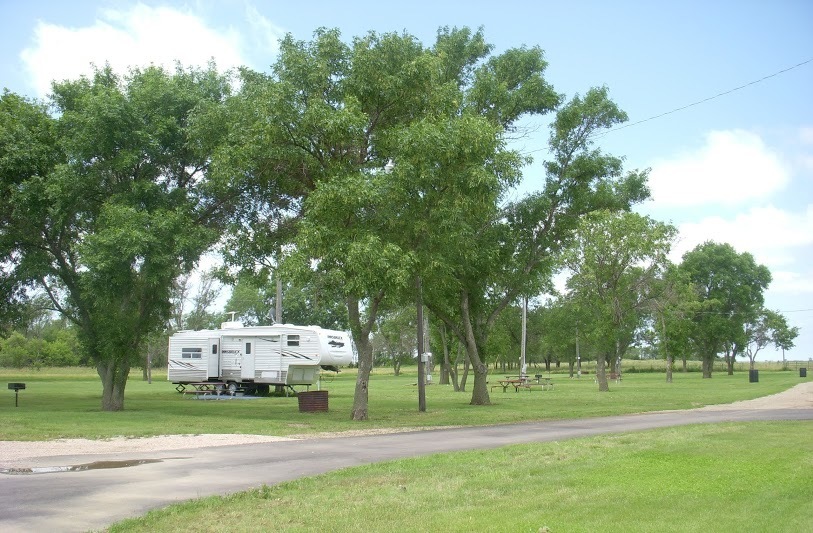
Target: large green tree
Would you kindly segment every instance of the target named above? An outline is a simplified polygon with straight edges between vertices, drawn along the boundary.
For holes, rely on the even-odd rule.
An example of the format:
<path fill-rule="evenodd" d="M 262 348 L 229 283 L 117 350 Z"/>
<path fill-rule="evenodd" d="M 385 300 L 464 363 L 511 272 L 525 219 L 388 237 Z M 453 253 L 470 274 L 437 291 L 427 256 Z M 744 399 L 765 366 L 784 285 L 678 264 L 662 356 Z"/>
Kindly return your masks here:
<path fill-rule="evenodd" d="M 541 189 L 503 207 L 497 202 L 478 211 L 469 210 L 457 220 L 461 230 L 437 242 L 424 262 L 432 266 L 432 284 L 439 292 L 426 301 L 435 314 L 441 317 L 465 345 L 475 376 L 471 404 L 485 405 L 490 403 L 487 385 L 487 362 L 492 355 L 487 350 L 488 336 L 499 314 L 511 303 L 523 295 L 532 295 L 548 289 L 559 255 L 572 240 L 583 215 L 600 209 L 623 210 L 648 196 L 645 171 L 624 173 L 621 159 L 603 153 L 594 146 L 594 135 L 626 120 L 626 116 L 609 98 L 606 88 L 597 88 L 575 97 L 559 108 L 552 124 L 549 145 L 552 158 L 545 163 L 546 176 Z M 512 189 L 513 181 L 498 181 L 497 199 L 503 199 Z"/>
<path fill-rule="evenodd" d="M 210 197 L 207 176 L 210 155 L 204 148 L 219 131 L 213 126 L 196 138 L 191 133 L 194 116 L 220 106 L 228 91 L 228 83 L 211 67 L 205 70 L 178 70 L 172 74 L 154 66 L 119 78 L 109 67 L 97 70 L 93 76 L 54 84 L 49 108 L 6 92 L 0 102 L 0 257 L 4 290 L 10 298 L 35 286 L 47 295 L 53 308 L 75 324 L 82 344 L 96 368 L 103 386 L 102 410 L 116 411 L 124 408 L 124 391 L 131 366 L 139 361 L 145 339 L 152 330 L 163 328 L 169 316 L 172 283 L 181 273 L 192 269 L 202 252 L 219 238 L 218 222 L 224 219 L 227 199 Z"/>
<path fill-rule="evenodd" d="M 641 325 L 647 304 L 652 298 L 656 281 L 668 265 L 667 255 L 676 232 L 674 227 L 634 213 L 599 211 L 585 216 L 579 231 L 578 238 L 566 255 L 566 264 L 573 273 L 567 284 L 585 309 L 589 309 L 589 323 L 584 326 L 592 332 L 593 341 L 599 348 L 596 373 L 599 391 L 609 391 L 605 370 L 607 358 L 611 355 L 617 362 L 634 339 L 635 332 Z"/>
<path fill-rule="evenodd" d="M 760 307 L 755 316 L 745 323 L 744 334 L 745 343 L 744 352 L 748 356 L 751 370 L 754 369 L 756 358 L 759 352 L 770 344 L 783 350 L 793 346 L 793 341 L 798 334 L 798 328 L 789 326 L 785 317 L 779 312 Z"/>
<path fill-rule="evenodd" d="M 675 356 L 681 356 L 685 370 L 687 358 L 691 350 L 688 333 L 690 324 L 689 319 L 697 303 L 697 295 L 686 273 L 676 265 L 670 263 L 654 284 L 653 291 L 653 296 L 647 304 L 651 317 L 652 337 L 657 338 L 659 352 L 666 361 L 666 382 L 672 382 L 672 373 Z"/>
<path fill-rule="evenodd" d="M 443 239 L 426 239 L 432 233 L 471 235 L 471 218 L 483 215 L 489 220 L 504 183 L 516 183 L 523 158 L 504 149 L 504 134 L 521 115 L 550 110 L 559 100 L 541 76 L 545 66 L 540 49 L 514 49 L 495 57 L 480 31 L 443 28 L 433 47 L 425 47 L 410 34 L 368 34 L 345 45 L 336 30 L 318 30 L 310 43 L 284 38 L 278 60 L 269 76 L 244 72 L 244 90 L 230 110 L 236 124 L 228 148 L 218 155 L 216 166 L 237 176 L 253 203 L 246 202 L 241 238 L 252 243 L 244 257 L 274 256 L 292 239 L 296 242 L 296 253 L 287 263 L 328 279 L 343 291 L 351 329 L 359 351 L 359 368 L 352 418 L 367 419 L 368 380 L 373 361 L 369 339 L 379 307 L 388 301 L 413 300 L 416 277 L 422 272 L 417 258 L 429 258 Z"/>
<path fill-rule="evenodd" d="M 771 274 L 767 267 L 757 264 L 750 253 L 738 253 L 729 243 L 721 244 L 708 241 L 685 253 L 680 267 L 688 276 L 697 290 L 699 303 L 692 317 L 689 337 L 702 359 L 703 378 L 711 378 L 713 363 L 718 354 L 724 352 L 728 346 L 743 342 L 745 325 L 756 319 L 764 300 L 763 293 L 771 281 Z"/>

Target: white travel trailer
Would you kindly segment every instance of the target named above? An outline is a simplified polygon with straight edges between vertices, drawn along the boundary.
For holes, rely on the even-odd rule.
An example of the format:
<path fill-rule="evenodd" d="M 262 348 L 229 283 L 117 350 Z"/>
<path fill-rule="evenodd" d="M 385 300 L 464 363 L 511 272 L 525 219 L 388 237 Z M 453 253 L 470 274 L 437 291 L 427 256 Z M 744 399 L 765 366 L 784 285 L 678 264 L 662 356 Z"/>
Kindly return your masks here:
<path fill-rule="evenodd" d="M 317 381 L 321 367 L 339 367 L 352 363 L 353 352 L 349 335 L 343 332 L 323 329 L 317 326 L 298 326 L 287 324 L 277 324 L 269 326 L 244 327 L 238 322 L 224 322 L 219 330 L 182 331 L 171 336 L 169 340 L 168 357 L 168 380 L 179 385 L 207 382 L 224 382 L 232 393 L 238 389 L 257 390 L 267 390 L 270 385 L 278 386 L 311 385 Z"/>

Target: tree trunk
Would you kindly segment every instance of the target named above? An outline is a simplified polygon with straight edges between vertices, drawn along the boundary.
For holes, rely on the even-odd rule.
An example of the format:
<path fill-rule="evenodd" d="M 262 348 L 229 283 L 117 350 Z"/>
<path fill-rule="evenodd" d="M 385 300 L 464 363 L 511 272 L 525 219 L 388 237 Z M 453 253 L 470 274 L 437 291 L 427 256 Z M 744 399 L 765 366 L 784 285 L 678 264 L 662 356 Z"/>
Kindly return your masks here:
<path fill-rule="evenodd" d="M 665 317 L 661 314 L 661 325 L 662 329 L 661 336 L 661 345 L 666 355 L 666 381 L 671 384 L 673 380 L 672 371 L 672 356 L 666 348 L 666 338 L 667 340 Z"/>
<path fill-rule="evenodd" d="M 383 297 L 383 293 L 373 300 L 369 307 L 366 322 L 362 325 L 359 307 L 359 299 L 350 296 L 346 299 L 349 323 L 358 352 L 358 371 L 351 414 L 351 420 L 362 421 L 368 419 L 368 392 L 369 378 L 373 365 L 373 349 L 369 335 L 377 313 L 378 305 Z"/>
<path fill-rule="evenodd" d="M 103 411 L 120 411 L 124 409 L 124 393 L 127 380 L 130 369 L 130 365 L 126 360 L 118 359 L 114 359 L 97 363 L 97 372 L 101 379 L 103 386 L 102 405 L 101 407 Z"/>
<path fill-rule="evenodd" d="M 463 373 L 458 386 L 457 391 L 461 392 L 465 392 L 466 388 L 467 380 L 470 369 L 470 363 L 467 352 L 463 348 L 462 344 L 458 344 L 458 359 L 460 358 L 460 354 L 463 353 Z"/>
<path fill-rule="evenodd" d="M 449 371 L 449 380 L 452 385 L 455 392 L 459 392 L 460 388 L 457 368 L 455 364 L 455 366 L 450 366 Z"/>
<path fill-rule="evenodd" d="M 725 355 L 725 361 L 728 375 L 733 375 L 734 369 L 735 351 L 731 350 L 726 350 Z"/>
<path fill-rule="evenodd" d="M 488 366 L 480 357 L 480 346 L 484 346 L 486 340 L 482 335 L 478 338 L 475 328 L 471 318 L 468 295 L 464 290 L 461 295 L 461 316 L 464 329 L 464 338 L 459 340 L 465 341 L 468 362 L 470 362 L 474 375 L 474 383 L 470 405 L 491 405 L 487 384 Z"/>
<path fill-rule="evenodd" d="M 368 390 L 369 378 L 373 365 L 372 346 L 368 337 L 362 335 L 359 339 L 354 339 L 358 350 L 358 371 L 351 417 L 352 420 L 361 421 L 368 419 Z"/>
<path fill-rule="evenodd" d="M 400 360 L 396 357 L 394 360 L 393 368 L 394 372 L 394 376 L 400 376 L 400 372 L 401 364 Z"/>
<path fill-rule="evenodd" d="M 598 388 L 599 392 L 608 392 L 609 388 L 606 373 L 606 355 L 602 353 L 597 355 L 596 370 L 596 379 L 598 384 Z"/>
<path fill-rule="evenodd" d="M 616 339 L 615 344 L 615 356 L 614 367 L 614 371 L 619 377 L 621 374 L 621 356 L 620 341 Z"/>
<path fill-rule="evenodd" d="M 443 353 L 443 362 L 441 366 L 441 370 L 439 382 L 440 385 L 448 385 L 450 382 L 450 377 L 452 374 L 451 364 L 449 356 L 449 351 L 448 340 L 446 334 L 446 328 L 445 324 L 442 324 L 439 329 Z M 456 386 L 454 390 L 457 390 Z"/>
<path fill-rule="evenodd" d="M 488 369 L 486 365 L 481 362 L 472 365 L 474 373 L 474 382 L 470 404 L 471 405 L 491 405 L 487 384 Z"/>
<path fill-rule="evenodd" d="M 467 357 L 467 362 L 471 362 L 471 367 L 474 373 L 474 383 L 470 405 L 491 405 L 490 399 L 487 386 L 488 366 L 480 360 L 478 348 L 472 336 L 470 336 L 470 344 L 466 347 Z"/>
<path fill-rule="evenodd" d="M 702 361 L 702 370 L 704 379 L 713 377 L 712 376 L 713 358 L 708 357 L 704 357 Z"/>
<path fill-rule="evenodd" d="M 571 360 L 569 362 L 568 360 L 569 374 L 569 378 L 573 379 L 574 375 L 575 362 L 572 360 Z"/>

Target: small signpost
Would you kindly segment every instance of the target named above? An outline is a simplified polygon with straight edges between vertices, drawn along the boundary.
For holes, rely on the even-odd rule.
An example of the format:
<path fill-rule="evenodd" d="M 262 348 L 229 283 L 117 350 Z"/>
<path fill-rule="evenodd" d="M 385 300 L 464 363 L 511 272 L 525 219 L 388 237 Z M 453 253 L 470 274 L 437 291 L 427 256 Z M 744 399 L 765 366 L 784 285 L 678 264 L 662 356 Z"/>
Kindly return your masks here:
<path fill-rule="evenodd" d="M 25 383 L 8 383 L 8 389 L 10 390 L 14 390 L 15 392 L 15 407 L 18 407 L 18 396 L 19 390 L 23 390 L 27 387 Z"/>

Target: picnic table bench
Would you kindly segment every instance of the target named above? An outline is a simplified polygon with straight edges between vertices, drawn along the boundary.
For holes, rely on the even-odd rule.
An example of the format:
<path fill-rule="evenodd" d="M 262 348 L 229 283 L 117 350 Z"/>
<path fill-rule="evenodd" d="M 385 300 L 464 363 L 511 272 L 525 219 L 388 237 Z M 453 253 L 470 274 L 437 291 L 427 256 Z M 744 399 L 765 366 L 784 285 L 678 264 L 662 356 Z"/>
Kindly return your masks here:
<path fill-rule="evenodd" d="M 178 388 L 182 395 L 196 398 L 205 398 L 212 395 L 221 396 L 221 394 L 228 393 L 225 382 L 198 382 L 196 383 L 180 384 Z M 187 384 L 192 388 L 185 388 Z"/>

